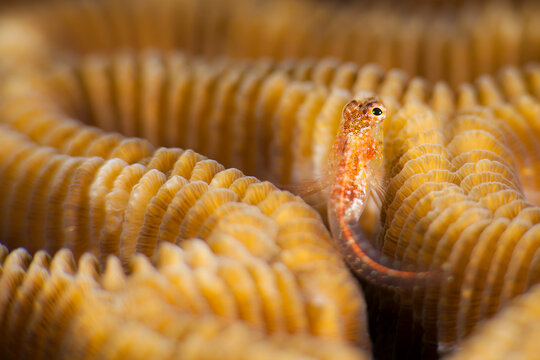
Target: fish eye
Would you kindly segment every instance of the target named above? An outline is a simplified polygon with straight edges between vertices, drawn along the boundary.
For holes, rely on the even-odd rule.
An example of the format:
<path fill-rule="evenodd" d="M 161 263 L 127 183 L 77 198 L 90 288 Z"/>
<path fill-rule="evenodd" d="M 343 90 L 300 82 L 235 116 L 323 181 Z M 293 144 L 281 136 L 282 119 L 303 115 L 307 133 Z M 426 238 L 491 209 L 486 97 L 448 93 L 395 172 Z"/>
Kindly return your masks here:
<path fill-rule="evenodd" d="M 379 116 L 383 114 L 383 111 L 378 107 L 376 107 L 372 109 L 372 114 L 376 116 Z"/>

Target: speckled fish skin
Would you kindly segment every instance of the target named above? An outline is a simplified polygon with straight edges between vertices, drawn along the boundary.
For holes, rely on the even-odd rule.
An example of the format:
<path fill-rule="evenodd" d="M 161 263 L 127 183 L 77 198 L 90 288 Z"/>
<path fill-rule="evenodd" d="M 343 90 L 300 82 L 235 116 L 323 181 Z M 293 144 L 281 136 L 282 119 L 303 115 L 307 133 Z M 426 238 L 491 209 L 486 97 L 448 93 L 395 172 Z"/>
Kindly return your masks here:
<path fill-rule="evenodd" d="M 370 191 L 374 187 L 378 186 L 375 172 L 382 159 L 383 145 L 381 130 L 382 124 L 386 117 L 386 108 L 377 98 L 363 98 L 358 100 L 353 100 L 344 107 L 341 123 L 332 148 L 329 163 L 331 183 L 327 208 L 329 221 L 333 236 L 349 267 L 356 275 L 379 286 L 393 286 L 402 289 L 434 282 L 439 271 L 424 272 L 404 271 L 386 266 L 390 261 L 366 238 L 358 224 L 367 202 Z"/>

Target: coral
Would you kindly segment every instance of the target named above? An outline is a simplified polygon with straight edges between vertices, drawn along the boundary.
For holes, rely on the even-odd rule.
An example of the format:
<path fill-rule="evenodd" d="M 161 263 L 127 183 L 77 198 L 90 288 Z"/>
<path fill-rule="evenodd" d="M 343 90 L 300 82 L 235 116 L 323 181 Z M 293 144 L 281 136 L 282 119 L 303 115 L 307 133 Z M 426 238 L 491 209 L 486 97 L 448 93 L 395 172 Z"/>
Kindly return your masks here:
<path fill-rule="evenodd" d="M 457 6 L 444 16 L 435 8 L 413 13 L 387 4 L 368 7 L 330 5 L 305 1 L 216 1 L 167 0 L 162 2 L 113 0 L 109 1 L 53 3 L 36 9 L 20 8 L 1 15 L 0 26 L 0 72 L 0 241 L 6 245 L 0 282 L 0 348 L 8 358 L 55 355 L 62 357 L 206 357 L 231 357 L 363 357 L 370 348 L 362 291 L 337 254 L 320 214 L 301 199 L 273 185 L 323 178 L 343 107 L 353 96 L 378 95 L 388 109 L 385 133 L 386 194 L 380 203 L 373 199 L 361 220 L 364 230 L 399 269 L 440 269 L 444 275 L 435 283 L 407 290 L 366 285 L 376 356 L 413 354 L 419 344 L 427 357 L 435 345 L 443 354 L 474 332 L 479 322 L 492 316 L 539 281 L 538 231 L 540 220 L 539 146 L 540 76 L 538 65 L 522 63 L 538 58 L 540 9 L 534 3 Z M 324 216 L 323 193 L 307 198 Z M 20 43 L 12 40 L 14 33 L 27 40 Z"/>
<path fill-rule="evenodd" d="M 517 359 L 527 359 L 532 358 L 539 352 L 538 336 L 540 332 L 538 328 L 540 322 L 538 318 L 539 287 L 535 286 L 527 293 L 513 301 L 495 318 L 482 325 L 474 335 L 469 338 L 457 352 L 450 357 L 450 359 L 505 359 L 511 357 Z"/>
<path fill-rule="evenodd" d="M 523 188 L 538 189 L 538 184 L 526 174 L 533 168 L 537 172 L 536 150 L 523 149 L 534 125 L 519 115 L 518 107 L 502 101 L 491 104 L 467 104 L 446 118 L 419 104 L 404 105 L 393 117 L 388 136 L 390 158 L 396 160 L 389 166 L 391 177 L 381 215 L 382 227 L 378 241 L 383 251 L 401 264 L 414 264 L 416 268 L 442 269 L 444 273 L 438 285 L 424 289 L 417 289 L 398 300 L 403 308 L 412 307 L 414 316 L 421 322 L 427 337 L 433 336 L 431 329 L 436 328 L 437 337 L 425 341 L 438 341 L 440 350 L 447 349 L 469 334 L 480 320 L 490 317 L 511 298 L 527 290 L 531 285 L 526 276 L 535 272 L 536 267 L 531 259 L 537 248 L 531 240 L 537 237 L 540 208 L 524 195 Z M 499 111 L 504 108 L 512 113 L 511 117 L 498 117 Z M 535 148 L 539 143 L 535 140 L 529 143 Z"/>
<path fill-rule="evenodd" d="M 0 352 L 4 358 L 45 358 L 49 356 L 68 359 L 123 357 L 137 359 L 154 358 L 167 359 L 178 358 L 187 359 L 214 358 L 241 359 L 262 358 L 291 359 L 301 357 L 328 359 L 338 356 L 344 359 L 359 359 L 366 358 L 361 351 L 340 340 L 321 339 L 307 333 L 306 317 L 297 316 L 311 304 L 304 302 L 294 276 L 284 264 L 269 265 L 253 257 L 240 260 L 212 253 L 205 241 L 194 240 L 183 249 L 164 243 L 157 252 L 153 264 L 141 254 L 133 257 L 129 260 L 130 274 L 125 274 L 117 257 L 108 257 L 104 271 L 100 273 L 98 259 L 87 253 L 80 258 L 77 265 L 71 253 L 63 248 L 52 257 L 40 250 L 32 256 L 23 250 L 14 250 L 6 256 L 7 250 L 3 247 L 2 274 L 0 284 L 2 304 Z M 276 331 L 273 335 L 265 334 L 272 324 L 299 333 L 294 335 Z M 329 318 L 314 320 L 327 329 Z M 281 312 L 277 309 L 276 299 L 282 307 Z M 242 318 L 243 322 L 232 320 Z"/>
<path fill-rule="evenodd" d="M 24 245 L 32 251 L 43 249 L 55 254 L 63 247 L 71 248 L 77 260 L 91 252 L 99 256 L 102 266 L 112 254 L 128 269 L 135 251 L 152 257 L 159 243 L 177 243 L 185 249 L 191 249 L 188 265 L 201 268 L 199 277 L 188 282 L 186 292 L 196 291 L 188 285 L 194 281 L 209 303 L 208 313 L 232 319 L 241 319 L 266 332 L 310 333 L 324 338 L 348 340 L 368 348 L 363 305 L 361 292 L 332 247 L 329 235 L 316 212 L 291 194 L 277 190 L 273 185 L 245 176 L 236 169 L 225 170 L 222 166 L 193 152 L 170 148 L 148 152 L 149 145 L 142 140 L 129 142 L 129 162 L 115 155 L 125 153 L 125 140 L 109 151 L 111 158 L 94 156 L 61 154 L 64 148 L 69 154 L 82 137 L 92 144 L 109 137 L 106 133 L 97 138 L 85 136 L 91 129 L 81 125 L 75 128 L 68 143 L 48 142 L 60 149 L 37 144 L 19 132 L 2 125 L 2 153 L 9 154 L 2 163 L 2 194 L 6 200 L 2 204 L 3 225 L 2 241 L 11 248 Z M 213 258 L 218 255 L 230 262 L 233 269 L 221 268 Z M 220 274 L 208 273 L 207 264 Z M 236 262 L 247 268 L 233 270 Z M 12 286 L 17 286 L 6 276 L 5 281 Z M 244 280 L 236 284 L 235 274 Z M 34 129 L 32 122 L 24 122 Z M 196 237 L 205 241 L 189 240 Z M 12 302 L 6 292 L 8 304 Z"/>
<path fill-rule="evenodd" d="M 154 48 L 169 50 L 178 48 L 208 57 L 254 58 L 269 57 L 276 59 L 332 57 L 357 64 L 376 63 L 384 69 L 399 68 L 413 76 L 421 76 L 431 81 L 445 80 L 456 86 L 466 81 L 471 81 L 482 73 L 491 73 L 505 65 L 518 65 L 536 59 L 540 50 L 539 25 L 540 9 L 535 1 L 526 1 L 519 7 L 499 1 L 482 5 L 469 2 L 460 6 L 448 4 L 443 11 L 438 6 L 419 6 L 401 1 L 386 1 L 376 5 L 363 1 L 350 2 L 346 5 L 305 0 L 280 0 L 268 1 L 246 0 L 220 1 L 162 0 L 159 7 L 149 0 L 114 0 L 81 3 L 69 2 L 22 17 L 30 17 L 50 44 L 51 52 L 89 53 L 113 50 L 126 47 L 139 49 Z M 298 68 L 299 72 L 310 70 Z"/>

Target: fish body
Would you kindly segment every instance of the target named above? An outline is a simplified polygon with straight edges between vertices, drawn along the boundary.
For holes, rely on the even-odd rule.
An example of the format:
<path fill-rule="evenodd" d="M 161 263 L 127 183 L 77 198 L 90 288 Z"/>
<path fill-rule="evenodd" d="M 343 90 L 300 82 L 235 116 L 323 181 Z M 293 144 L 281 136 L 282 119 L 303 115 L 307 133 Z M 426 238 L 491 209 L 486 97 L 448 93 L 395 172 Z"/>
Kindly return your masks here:
<path fill-rule="evenodd" d="M 330 188 L 328 202 L 328 216 L 334 240 L 349 266 L 357 275 L 366 280 L 381 285 L 405 287 L 415 285 L 422 281 L 431 280 L 438 276 L 436 271 L 417 272 L 413 271 L 405 271 L 392 268 L 390 259 L 381 253 L 364 235 L 359 225 L 359 220 L 368 200 L 370 192 L 373 186 L 377 186 L 375 174 L 382 161 L 383 140 L 381 127 L 386 115 L 386 109 L 382 103 L 375 98 L 369 98 L 362 101 L 353 100 L 344 107 L 342 121 L 330 155 Z"/>

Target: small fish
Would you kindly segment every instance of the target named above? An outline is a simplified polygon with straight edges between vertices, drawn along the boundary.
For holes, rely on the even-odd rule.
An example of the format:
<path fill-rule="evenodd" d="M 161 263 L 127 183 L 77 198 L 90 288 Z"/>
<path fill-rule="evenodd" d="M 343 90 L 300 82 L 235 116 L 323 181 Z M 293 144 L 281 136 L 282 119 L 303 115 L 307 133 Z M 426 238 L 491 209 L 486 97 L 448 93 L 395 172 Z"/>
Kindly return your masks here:
<path fill-rule="evenodd" d="M 370 191 L 373 187 L 379 185 L 375 182 L 376 176 L 376 171 L 382 162 L 383 137 L 381 127 L 386 115 L 386 108 L 377 98 L 369 98 L 362 101 L 353 100 L 344 107 L 342 121 L 335 141 L 331 151 L 329 163 L 330 177 L 330 185 L 328 203 L 328 216 L 333 236 L 349 267 L 360 277 L 376 284 L 386 286 L 412 287 L 423 282 L 432 280 L 437 277 L 438 271 L 415 272 L 398 270 L 388 266 L 391 262 L 389 258 L 384 255 L 365 237 L 359 225 L 359 219 L 366 205 Z"/>

